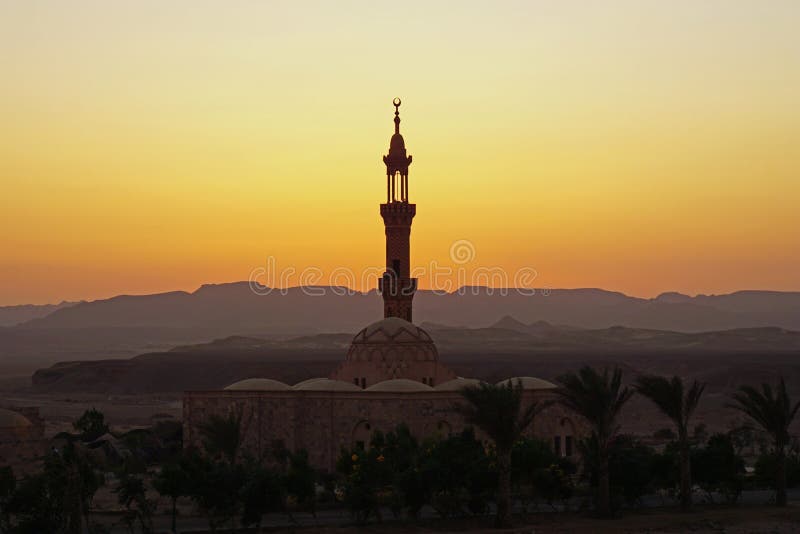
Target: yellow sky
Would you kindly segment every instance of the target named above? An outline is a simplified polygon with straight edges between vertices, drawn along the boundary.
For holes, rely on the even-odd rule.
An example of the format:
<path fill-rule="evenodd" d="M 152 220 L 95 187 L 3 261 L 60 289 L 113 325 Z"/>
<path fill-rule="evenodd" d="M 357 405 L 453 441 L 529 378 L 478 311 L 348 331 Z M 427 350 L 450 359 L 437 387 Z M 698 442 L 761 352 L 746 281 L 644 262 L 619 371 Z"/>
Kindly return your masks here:
<path fill-rule="evenodd" d="M 529 266 L 537 271 L 536 287 L 601 287 L 647 297 L 669 290 L 716 293 L 748 288 L 800 290 L 800 31 L 800 1 L 784 1 L 348 2 L 173 1 L 107 2 L 14 0 L 0 4 L 0 181 L 0 304 L 37 303 L 194 288 L 203 283 L 244 280 L 271 255 L 283 267 L 362 270 L 383 261 L 383 231 L 377 208 L 386 193 L 382 157 L 393 129 L 391 98 L 401 96 L 402 129 L 411 155 L 410 194 L 419 207 L 412 234 L 412 264 L 452 264 L 448 253 L 454 240 L 470 240 L 477 256 L 463 268 L 501 267 L 510 273 Z"/>

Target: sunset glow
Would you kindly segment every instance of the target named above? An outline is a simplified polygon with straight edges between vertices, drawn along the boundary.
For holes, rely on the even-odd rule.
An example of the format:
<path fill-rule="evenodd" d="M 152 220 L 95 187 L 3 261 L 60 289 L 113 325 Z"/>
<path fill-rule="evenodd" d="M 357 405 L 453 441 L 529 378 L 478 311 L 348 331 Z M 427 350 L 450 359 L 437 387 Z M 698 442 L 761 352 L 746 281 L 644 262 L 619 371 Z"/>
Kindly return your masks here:
<path fill-rule="evenodd" d="M 362 270 L 382 265 L 383 229 L 377 206 L 385 199 L 384 155 L 393 131 L 391 98 L 401 96 L 402 131 L 414 162 L 409 173 L 410 200 L 418 205 L 412 236 L 413 265 L 451 264 L 450 245 L 461 238 L 473 244 L 477 256 L 465 267 L 535 268 L 537 287 L 597 287 L 650 297 L 664 291 L 716 293 L 747 289 L 800 290 L 800 104 L 800 1 L 409 2 L 234 2 L 4 2 L 0 7 L 0 56 L 4 70 L 0 100 L 0 178 L 3 182 L 0 215 L 0 305 L 103 298 L 118 294 L 193 290 L 201 284 L 245 280 L 272 256 L 279 267 Z"/>

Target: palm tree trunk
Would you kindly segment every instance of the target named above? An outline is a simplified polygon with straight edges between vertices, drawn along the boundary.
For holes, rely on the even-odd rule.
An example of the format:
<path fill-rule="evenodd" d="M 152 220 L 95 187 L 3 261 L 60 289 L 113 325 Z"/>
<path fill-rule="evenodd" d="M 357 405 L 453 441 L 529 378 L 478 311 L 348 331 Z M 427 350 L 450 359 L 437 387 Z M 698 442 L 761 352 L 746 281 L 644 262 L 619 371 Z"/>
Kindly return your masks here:
<path fill-rule="evenodd" d="M 497 510 L 496 522 L 495 526 L 498 528 L 507 528 L 511 526 L 511 450 L 507 451 L 497 451 L 498 473 Z"/>
<path fill-rule="evenodd" d="M 599 451 L 597 502 L 597 513 L 602 517 L 611 517 L 610 498 L 609 456 L 607 450 Z"/>
<path fill-rule="evenodd" d="M 692 504 L 691 462 L 690 455 L 690 450 L 688 441 L 681 442 L 680 457 L 680 497 L 681 507 L 684 511 L 689 509 Z"/>
<path fill-rule="evenodd" d="M 782 507 L 787 505 L 787 494 L 786 457 L 784 448 L 782 446 L 776 450 L 776 479 L 775 483 L 776 487 L 776 506 Z"/>

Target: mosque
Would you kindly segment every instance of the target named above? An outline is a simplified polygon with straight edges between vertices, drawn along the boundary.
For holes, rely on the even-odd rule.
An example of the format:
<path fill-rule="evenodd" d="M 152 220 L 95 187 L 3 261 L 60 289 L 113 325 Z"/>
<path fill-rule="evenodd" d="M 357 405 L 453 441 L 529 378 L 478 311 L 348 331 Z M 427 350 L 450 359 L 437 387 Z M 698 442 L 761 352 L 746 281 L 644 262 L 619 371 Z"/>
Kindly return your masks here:
<path fill-rule="evenodd" d="M 185 392 L 183 399 L 184 443 L 188 446 L 201 444 L 199 426 L 212 414 L 224 416 L 234 412 L 242 416 L 242 449 L 258 458 L 276 448 L 307 449 L 312 466 L 332 473 L 341 448 L 367 447 L 373 430 L 390 431 L 403 422 L 419 438 L 460 432 L 466 424 L 453 405 L 461 401 L 460 388 L 481 382 L 477 379 L 459 377 L 440 361 L 435 343 L 428 333 L 412 323 L 412 304 L 417 285 L 416 279 L 410 277 L 410 233 L 417 206 L 409 202 L 408 170 L 413 158 L 407 154 L 404 138 L 400 133 L 399 99 L 395 99 L 394 128 L 388 155 L 383 157 L 387 176 L 386 202 L 379 206 L 386 237 L 386 269 L 378 283 L 384 304 L 384 318 L 365 327 L 355 335 L 345 358 L 328 377 L 311 378 L 292 386 L 269 378 L 250 378 L 231 384 L 222 390 Z M 554 403 L 548 405 L 538 416 L 527 433 L 550 442 L 558 454 L 568 456 L 575 454 L 575 444 L 581 430 L 562 407 Z M 522 382 L 524 403 L 552 399 L 557 385 L 534 377 L 514 377 L 503 381 Z"/>

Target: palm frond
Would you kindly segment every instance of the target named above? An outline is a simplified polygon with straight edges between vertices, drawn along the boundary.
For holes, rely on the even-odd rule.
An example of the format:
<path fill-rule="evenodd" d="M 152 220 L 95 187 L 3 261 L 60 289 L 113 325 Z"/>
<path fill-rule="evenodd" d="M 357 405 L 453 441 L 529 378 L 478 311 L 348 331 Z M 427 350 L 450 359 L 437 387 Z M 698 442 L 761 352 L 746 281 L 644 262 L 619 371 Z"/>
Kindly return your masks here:
<path fill-rule="evenodd" d="M 480 428 L 500 448 L 510 448 L 513 444 L 532 422 L 541 409 L 539 403 L 533 402 L 523 410 L 522 405 L 523 389 L 520 381 L 516 384 L 509 383 L 496 385 L 484 383 L 463 388 L 460 393 L 466 402 L 458 404 L 456 408 L 462 415 L 468 423 Z"/>
<path fill-rule="evenodd" d="M 577 373 L 572 373 L 560 376 L 557 380 L 561 386 L 556 392 L 562 405 L 584 418 L 590 424 L 600 443 L 607 443 L 617 430 L 617 418 L 623 407 L 635 392 L 630 388 L 622 386 L 622 371 L 616 367 L 611 374 L 607 368 L 601 373 L 588 366 L 584 366 Z"/>
<path fill-rule="evenodd" d="M 782 377 L 774 391 L 770 384 L 762 383 L 760 391 L 754 387 L 746 385 L 740 386 L 738 391 L 730 395 L 731 401 L 728 406 L 743 413 L 751 418 L 773 437 L 776 447 L 781 448 L 789 442 L 789 428 L 800 407 L 800 402 L 793 407 L 786 388 L 785 382 Z"/>

